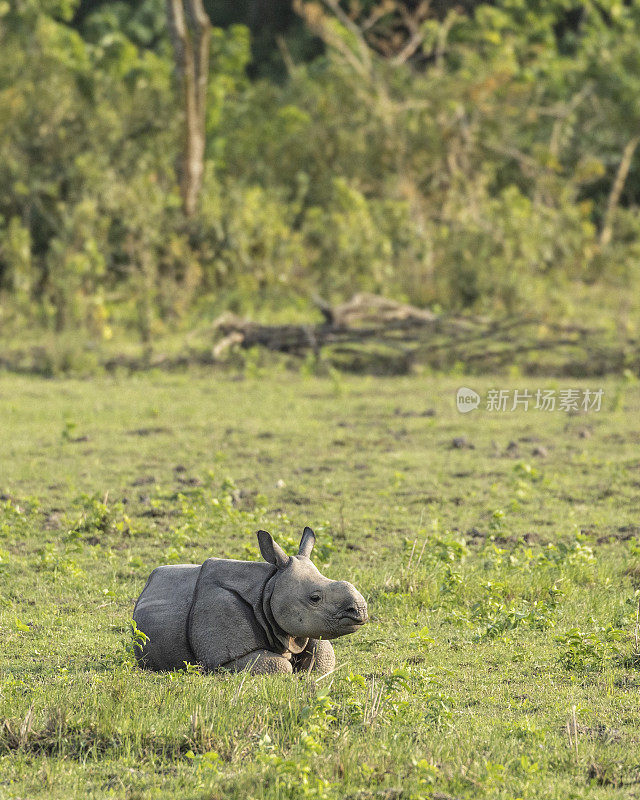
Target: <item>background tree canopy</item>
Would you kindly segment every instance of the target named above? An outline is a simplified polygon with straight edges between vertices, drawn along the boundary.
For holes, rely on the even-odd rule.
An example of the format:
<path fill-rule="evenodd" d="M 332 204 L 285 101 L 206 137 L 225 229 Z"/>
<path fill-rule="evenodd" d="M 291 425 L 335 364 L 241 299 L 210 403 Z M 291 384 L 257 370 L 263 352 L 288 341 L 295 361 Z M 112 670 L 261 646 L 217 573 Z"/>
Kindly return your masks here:
<path fill-rule="evenodd" d="M 206 121 L 205 177 L 198 212 L 187 221 L 182 214 L 176 174 L 182 127 L 164 0 L 107 3 L 96 0 L 0 0 L 0 317 L 4 330 L 81 328 L 96 339 L 131 331 L 148 340 L 159 332 L 210 318 L 222 309 L 290 318 L 304 312 L 314 292 L 335 301 L 363 289 L 439 310 L 472 310 L 492 314 L 532 311 L 547 319 L 601 315 L 628 331 L 637 326 L 639 270 L 640 1 L 500 0 L 492 2 L 295 1 L 205 2 L 213 27 Z"/>

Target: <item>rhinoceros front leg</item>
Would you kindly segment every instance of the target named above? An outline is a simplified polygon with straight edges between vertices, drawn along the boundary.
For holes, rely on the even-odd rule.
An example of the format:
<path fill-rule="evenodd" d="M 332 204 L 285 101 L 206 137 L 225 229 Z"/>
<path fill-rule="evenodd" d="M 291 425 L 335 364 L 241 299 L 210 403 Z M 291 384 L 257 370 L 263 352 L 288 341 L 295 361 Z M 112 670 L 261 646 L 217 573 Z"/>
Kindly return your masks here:
<path fill-rule="evenodd" d="M 293 670 L 296 672 L 311 672 L 325 674 L 332 671 L 335 667 L 336 660 L 333 648 L 330 642 L 326 640 L 321 640 L 309 639 L 307 646 L 301 653 L 293 657 Z"/>
<path fill-rule="evenodd" d="M 253 674 L 290 674 L 292 671 L 292 665 L 290 661 L 276 653 L 267 650 L 259 649 L 223 665 L 223 669 L 236 672 L 247 668 Z"/>

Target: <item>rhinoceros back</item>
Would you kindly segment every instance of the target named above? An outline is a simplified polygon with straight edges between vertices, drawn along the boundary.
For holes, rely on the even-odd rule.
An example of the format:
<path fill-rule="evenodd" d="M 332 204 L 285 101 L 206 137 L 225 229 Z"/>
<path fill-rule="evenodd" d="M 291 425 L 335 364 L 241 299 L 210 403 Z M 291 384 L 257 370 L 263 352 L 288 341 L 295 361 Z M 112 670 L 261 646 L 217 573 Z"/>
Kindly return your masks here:
<path fill-rule="evenodd" d="M 184 668 L 184 661 L 191 663 L 196 661 L 188 640 L 188 619 L 197 580 L 201 569 L 201 565 L 169 565 L 156 568 L 151 574 L 134 608 L 133 618 L 138 628 L 149 638 L 143 646 L 136 645 L 136 657 L 140 666 L 155 670 L 168 670 Z"/>

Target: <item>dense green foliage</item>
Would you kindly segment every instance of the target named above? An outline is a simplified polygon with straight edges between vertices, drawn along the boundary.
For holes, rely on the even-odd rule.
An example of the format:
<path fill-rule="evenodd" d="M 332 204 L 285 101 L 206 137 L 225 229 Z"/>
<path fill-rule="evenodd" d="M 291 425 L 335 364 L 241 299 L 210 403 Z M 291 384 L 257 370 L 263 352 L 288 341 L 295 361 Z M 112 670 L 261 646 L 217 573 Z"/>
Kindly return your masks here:
<path fill-rule="evenodd" d="M 602 236 L 612 189 L 625 150 L 634 142 L 640 123 L 640 3 L 502 0 L 439 13 L 421 24 L 420 58 L 402 63 L 381 56 L 353 30 L 311 2 L 302 10 L 310 29 L 291 37 L 286 78 L 248 78 L 252 42 L 247 27 L 214 28 L 207 126 L 207 172 L 199 213 L 187 222 L 182 216 L 175 172 L 181 145 L 181 111 L 172 76 L 173 62 L 160 0 L 98 5 L 73 23 L 77 0 L 0 1 L 0 309 L 2 325 L 18 329 L 26 323 L 58 330 L 77 327 L 98 338 L 134 329 L 146 342 L 164 330 L 225 309 L 292 316 L 306 308 L 314 291 L 335 300 L 365 288 L 436 308 L 505 312 L 535 309 L 542 316 L 576 316 L 585 309 L 615 309 L 621 324 L 633 330 L 639 311 L 627 287 L 639 288 L 640 171 L 635 160 L 610 213 L 612 240 Z M 322 47 L 310 47 L 311 29 L 323 39 Z"/>
<path fill-rule="evenodd" d="M 0 382 L 0 414 L 13 433 L 0 439 L 0 799 L 327 800 L 561 799 L 620 800 L 638 797 L 639 677 L 637 612 L 640 560 L 637 496 L 640 433 L 638 385 L 610 379 L 581 387 L 605 389 L 601 411 L 572 416 L 561 410 L 457 413 L 454 400 L 459 384 L 450 378 L 303 378 L 286 373 L 248 376 L 243 381 L 195 372 L 80 381 L 3 376 Z M 163 562 L 201 562 L 209 556 L 259 559 L 255 531 L 263 526 L 291 553 L 305 524 L 313 524 L 319 539 L 313 558 L 327 576 L 354 581 L 368 601 L 372 621 L 363 630 L 335 642 L 339 668 L 330 678 L 285 677 L 141 672 L 132 662 L 130 622 L 133 604 L 151 569 Z M 482 394 L 499 384 L 484 380 L 470 382 Z M 453 437 L 466 437 L 467 447 L 452 447 Z M 524 380 L 517 386 L 535 392 L 536 383 Z"/>

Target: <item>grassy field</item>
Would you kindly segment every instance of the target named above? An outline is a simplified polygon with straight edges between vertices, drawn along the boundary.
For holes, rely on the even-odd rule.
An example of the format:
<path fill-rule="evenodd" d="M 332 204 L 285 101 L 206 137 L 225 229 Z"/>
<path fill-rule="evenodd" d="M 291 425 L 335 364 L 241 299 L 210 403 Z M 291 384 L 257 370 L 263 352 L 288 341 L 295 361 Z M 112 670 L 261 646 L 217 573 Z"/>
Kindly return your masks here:
<path fill-rule="evenodd" d="M 634 798 L 640 796 L 640 662 L 636 639 L 640 554 L 640 395 L 633 379 L 564 382 L 419 376 L 391 379 L 302 377 L 281 371 L 235 379 L 229 374 L 195 372 L 79 381 L 0 376 L 0 798 L 339 798 L 395 800 L 402 798 Z M 292 552 L 306 523 L 317 530 L 316 564 L 330 577 L 352 580 L 369 602 L 371 621 L 361 632 L 335 642 L 339 670 L 325 679 L 184 673 L 146 674 L 134 665 L 130 645 L 131 608 L 151 569 L 164 562 L 200 562 L 210 555 L 258 559 L 255 531 L 263 526 Z M 466 384 L 485 394 L 489 388 L 605 388 L 601 412 L 534 411 L 457 413 L 454 392 Z"/>

